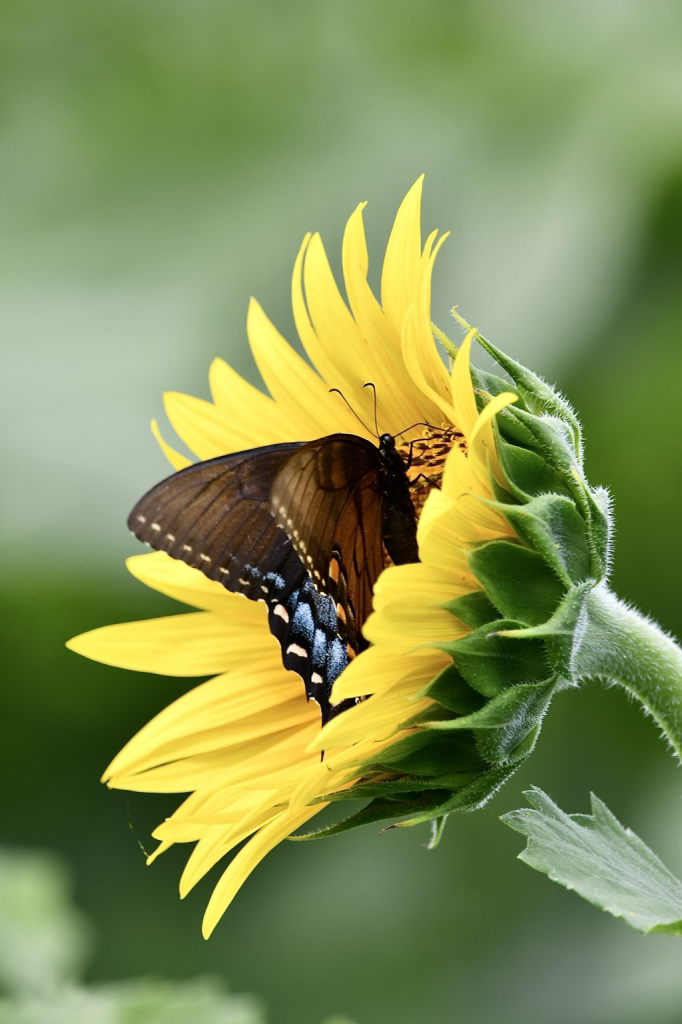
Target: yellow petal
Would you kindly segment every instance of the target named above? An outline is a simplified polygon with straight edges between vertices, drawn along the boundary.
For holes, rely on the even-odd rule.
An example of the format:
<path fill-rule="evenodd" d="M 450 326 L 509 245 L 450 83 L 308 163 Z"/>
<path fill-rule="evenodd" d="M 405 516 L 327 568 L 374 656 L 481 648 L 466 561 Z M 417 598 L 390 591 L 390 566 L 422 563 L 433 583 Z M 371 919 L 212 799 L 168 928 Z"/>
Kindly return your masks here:
<path fill-rule="evenodd" d="M 151 425 L 151 429 L 154 436 L 166 457 L 176 471 L 180 470 L 191 464 L 190 460 L 166 443 L 162 436 L 156 420 L 152 418 Z"/>
<path fill-rule="evenodd" d="M 363 632 L 371 643 L 385 645 L 389 650 L 409 652 L 424 644 L 445 642 L 464 635 L 461 624 L 451 613 L 440 607 L 427 604 L 416 604 L 411 607 L 401 601 L 385 605 L 380 612 L 373 612 L 366 621 Z"/>
<path fill-rule="evenodd" d="M 310 440 L 338 430 L 353 430 L 354 419 L 348 409 L 338 400 L 338 396 L 330 395 L 327 385 L 287 343 L 267 317 L 258 303 L 252 298 L 247 315 L 247 331 L 254 358 L 268 390 L 279 406 L 281 415 L 289 420 L 298 433 L 301 440 Z"/>
<path fill-rule="evenodd" d="M 219 583 L 206 577 L 200 570 L 193 568 L 180 560 L 172 558 L 164 551 L 157 551 L 129 557 L 126 561 L 127 570 L 144 584 L 178 601 L 206 610 L 229 616 L 232 623 L 231 632 L 241 628 L 268 631 L 266 605 L 259 601 L 251 601 L 242 595 L 229 592 Z"/>
<path fill-rule="evenodd" d="M 421 603 L 436 605 L 451 600 L 458 595 L 461 589 L 459 576 L 446 568 L 422 562 L 389 567 L 382 573 L 374 587 L 373 609 L 379 612 L 386 604 L 403 600 L 406 604 Z"/>
<path fill-rule="evenodd" d="M 420 210 L 423 175 L 421 175 L 410 189 L 399 207 L 387 245 L 383 265 L 381 281 L 381 300 L 384 311 L 398 337 L 401 337 L 403 324 L 407 311 L 414 301 L 416 283 L 418 279 L 421 254 Z"/>
<path fill-rule="evenodd" d="M 168 418 L 176 432 L 200 460 L 205 460 L 248 447 L 248 438 L 240 432 L 238 425 L 231 423 L 224 412 L 211 403 L 180 392 L 165 392 L 164 397 L 164 405 Z"/>
<path fill-rule="evenodd" d="M 394 433 L 402 432 L 418 421 L 431 422 L 440 418 L 438 410 L 415 389 L 403 358 L 400 336 L 388 319 L 372 292 L 367 281 L 367 251 L 362 218 L 363 203 L 358 206 L 347 222 L 343 240 L 342 257 L 345 287 L 350 307 L 361 334 L 368 340 L 368 361 L 366 379 L 374 382 L 377 389 L 378 417 L 381 429 Z"/>
<path fill-rule="evenodd" d="M 426 698 L 417 698 L 416 693 L 424 687 L 432 677 L 428 673 L 420 679 L 421 685 L 410 684 L 410 692 L 406 693 L 397 688 L 386 693 L 370 697 L 329 721 L 309 745 L 309 750 L 323 750 L 349 746 L 371 737 L 374 745 L 395 735 L 402 723 L 433 702 Z"/>
<path fill-rule="evenodd" d="M 434 343 L 430 312 L 431 298 L 431 277 L 436 254 L 448 235 L 442 236 L 435 244 L 435 231 L 427 241 L 421 264 L 414 302 L 407 310 L 403 325 L 402 351 L 405 365 L 414 383 L 441 411 L 447 421 L 456 425 L 455 412 L 450 399 L 450 376 Z"/>
<path fill-rule="evenodd" d="M 213 892 L 204 917 L 202 932 L 207 939 L 243 883 L 263 857 L 281 841 L 326 805 L 321 805 L 315 807 L 283 812 L 258 832 L 234 858 L 222 876 Z"/>
<path fill-rule="evenodd" d="M 490 400 L 479 416 L 469 439 L 469 450 L 472 458 L 477 459 L 487 470 L 492 471 L 500 482 L 504 483 L 504 477 L 498 464 L 493 426 L 494 417 L 502 409 L 518 400 L 518 396 L 510 392 L 503 392 Z"/>
<path fill-rule="evenodd" d="M 215 405 L 228 422 L 238 424 L 240 434 L 244 439 L 244 448 L 250 448 L 279 442 L 300 440 L 299 435 L 282 413 L 273 399 L 249 383 L 222 359 L 215 358 L 209 368 L 209 384 Z"/>
<path fill-rule="evenodd" d="M 180 895 L 183 899 L 214 865 L 242 841 L 275 816 L 273 809 L 260 807 L 257 812 L 242 816 L 241 821 L 232 826 L 213 825 L 207 828 L 194 849 L 182 873 L 179 886 Z M 182 829 L 181 823 L 175 828 Z"/>
<path fill-rule="evenodd" d="M 455 411 L 457 426 L 464 433 L 465 438 L 469 438 L 473 430 L 478 414 L 473 386 L 471 381 L 470 364 L 470 353 L 472 341 L 475 333 L 473 330 L 468 332 L 459 349 L 451 372 L 452 388 L 452 401 Z"/>
<path fill-rule="evenodd" d="M 238 786 L 251 780 L 264 778 L 269 770 L 298 764 L 303 750 L 319 729 L 319 715 L 314 722 L 279 730 L 245 742 L 199 753 L 149 767 L 133 767 L 128 775 L 119 769 L 108 782 L 111 788 L 148 792 L 181 793 L 217 785 L 224 789 Z"/>
<path fill-rule="evenodd" d="M 369 648 L 353 659 L 336 681 L 332 690 L 332 702 L 336 703 L 347 698 L 362 697 L 367 695 L 382 692 L 390 688 L 405 675 L 406 663 L 404 654 L 391 652 L 382 647 L 375 646 Z M 414 652 L 410 657 L 415 660 L 415 667 L 420 660 L 423 664 L 427 673 L 432 671 L 434 676 L 442 659 L 442 652 L 425 648 Z"/>
<path fill-rule="evenodd" d="M 306 703 L 300 678 L 277 664 L 220 675 L 194 688 L 166 707 L 136 734 L 111 763 L 104 778 L 143 771 L 169 761 L 236 745 L 292 728 L 319 722 L 319 711 L 315 705 Z"/>
<path fill-rule="evenodd" d="M 371 423 L 373 419 L 373 396 L 362 386 L 367 377 L 367 346 L 341 296 L 335 283 L 319 234 L 314 234 L 309 240 L 304 256 L 304 247 L 298 254 L 292 279 L 292 307 L 298 333 L 306 352 L 328 387 L 339 388 L 359 418 Z M 354 432 L 372 438 L 371 429 L 364 429 L 360 421 L 354 417 L 355 421 L 351 428 Z M 301 271 L 305 285 L 305 300 L 301 284 Z"/>
<path fill-rule="evenodd" d="M 91 659 L 122 668 L 174 676 L 201 676 L 223 671 L 253 655 L 253 636 L 229 629 L 224 616 L 208 612 L 196 612 L 101 627 L 71 639 L 67 644 L 70 649 Z"/>

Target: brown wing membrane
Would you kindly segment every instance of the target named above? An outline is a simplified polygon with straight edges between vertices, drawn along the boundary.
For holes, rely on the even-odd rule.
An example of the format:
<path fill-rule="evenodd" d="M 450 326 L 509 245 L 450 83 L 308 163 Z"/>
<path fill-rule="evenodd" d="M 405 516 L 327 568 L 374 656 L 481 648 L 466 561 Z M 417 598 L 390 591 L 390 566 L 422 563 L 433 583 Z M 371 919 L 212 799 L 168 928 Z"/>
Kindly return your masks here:
<path fill-rule="evenodd" d="M 355 653 L 367 645 L 359 630 L 371 611 L 373 586 L 383 567 L 382 534 L 382 495 L 379 480 L 381 465 L 377 448 L 369 441 L 356 435 L 334 434 L 303 445 L 286 460 L 273 481 L 269 506 L 277 522 L 287 533 L 317 588 L 335 599 L 340 632 Z"/>
<path fill-rule="evenodd" d="M 269 498 L 272 482 L 281 466 L 301 444 L 285 443 L 219 457 L 190 466 L 163 481 L 146 494 L 133 509 L 128 519 L 129 529 L 141 540 L 200 570 L 208 577 L 219 581 L 229 590 L 242 593 L 253 599 L 263 598 L 260 576 L 269 569 L 279 572 L 292 552 L 287 536 L 278 527 L 270 512 Z"/>

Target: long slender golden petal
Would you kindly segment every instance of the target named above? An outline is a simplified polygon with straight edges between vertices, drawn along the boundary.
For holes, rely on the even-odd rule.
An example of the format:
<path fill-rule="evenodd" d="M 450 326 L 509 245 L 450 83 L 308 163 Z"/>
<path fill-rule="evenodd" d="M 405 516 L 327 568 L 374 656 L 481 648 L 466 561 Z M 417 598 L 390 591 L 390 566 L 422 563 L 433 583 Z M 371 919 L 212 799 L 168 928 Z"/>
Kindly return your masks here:
<path fill-rule="evenodd" d="M 451 378 L 452 382 L 452 400 L 458 427 L 468 439 L 473 429 L 478 415 L 470 371 L 470 350 L 475 331 L 469 331 L 461 344 L 452 368 Z"/>
<path fill-rule="evenodd" d="M 191 464 L 191 460 L 177 451 L 164 440 L 161 434 L 157 421 L 153 418 L 150 425 L 153 434 L 162 451 L 172 466 L 174 470 L 178 471 Z"/>
<path fill-rule="evenodd" d="M 128 557 L 126 566 L 132 575 L 146 585 L 176 600 L 195 607 L 229 616 L 232 624 L 239 629 L 257 629 L 259 638 L 267 624 L 267 615 L 264 603 L 251 601 L 242 595 L 229 592 L 219 583 L 206 577 L 202 572 L 177 559 L 172 558 L 162 550 Z"/>
<path fill-rule="evenodd" d="M 68 640 L 67 646 L 78 653 L 109 665 L 140 671 L 175 676 L 202 676 L 225 670 L 232 664 L 238 663 L 253 650 L 251 638 L 246 638 L 240 649 L 236 647 L 237 638 L 226 633 L 224 617 L 208 612 L 196 612 L 101 627 Z"/>
<path fill-rule="evenodd" d="M 307 440 L 340 430 L 354 431 L 357 422 L 348 408 L 334 396 L 330 395 L 326 384 L 288 344 L 269 320 L 256 300 L 251 299 L 247 316 L 247 332 L 256 364 L 270 393 L 280 408 L 282 414 L 300 433 L 300 440 Z"/>
<path fill-rule="evenodd" d="M 423 179 L 422 174 L 410 189 L 399 207 L 387 245 L 383 264 L 381 282 L 381 302 L 385 313 L 398 337 L 402 337 L 402 330 L 405 314 L 414 301 L 416 283 L 418 279 L 421 254 L 420 208 Z"/>
<path fill-rule="evenodd" d="M 351 662 L 334 684 L 332 695 L 333 703 L 348 698 L 359 697 L 384 692 L 420 666 L 420 661 L 425 667 L 425 671 L 435 675 L 438 670 L 437 666 L 442 659 L 442 653 L 429 648 L 424 648 L 414 652 L 407 664 L 404 654 L 392 652 L 382 647 L 375 646 L 367 649 Z"/>
<path fill-rule="evenodd" d="M 396 433 L 419 421 L 432 422 L 439 419 L 439 410 L 417 393 L 403 359 L 400 336 L 388 319 L 371 290 L 367 281 L 367 252 L 362 215 L 364 204 L 360 204 L 348 220 L 343 238 L 342 259 L 345 286 L 350 308 L 361 333 L 367 339 L 371 360 L 368 364 L 367 379 L 374 381 L 377 388 L 378 415 L 381 429 Z"/>
<path fill-rule="evenodd" d="M 221 417 L 231 423 L 237 423 L 246 448 L 286 441 L 294 441 L 302 439 L 288 419 L 282 416 L 281 410 L 273 399 L 249 383 L 222 359 L 215 358 L 209 369 L 209 384 L 214 403 Z"/>
<path fill-rule="evenodd" d="M 436 242 L 436 231 L 426 241 L 413 303 L 407 310 L 403 324 L 403 338 L 402 342 L 403 360 L 415 384 L 438 407 L 451 423 L 458 425 L 451 400 L 450 376 L 435 344 L 431 322 L 431 279 L 435 258 L 442 244 L 448 236 L 444 235 Z"/>
<path fill-rule="evenodd" d="M 292 307 L 299 336 L 309 358 L 329 387 L 338 387 L 359 417 L 372 419 L 372 396 L 362 387 L 367 361 L 366 344 L 340 295 L 332 274 L 319 234 L 315 233 L 310 239 L 303 259 L 303 249 L 298 255 L 292 279 Z M 370 431 L 363 428 L 360 422 L 356 421 L 355 432 L 371 437 Z M 302 274 L 305 290 L 305 300 L 301 283 Z"/>
<path fill-rule="evenodd" d="M 178 435 L 201 461 L 249 447 L 249 434 L 241 430 L 238 422 L 227 421 L 226 417 L 213 403 L 179 392 L 165 392 L 164 397 L 164 407 L 169 420 Z"/>
<path fill-rule="evenodd" d="M 215 677 L 189 691 L 165 708 L 137 733 L 114 759 L 105 773 L 105 779 L 110 780 L 117 775 L 143 771 L 172 760 L 231 746 L 317 721 L 320 714 L 305 700 L 299 678 L 277 666 L 256 665 L 251 672 L 235 672 Z"/>
<path fill-rule="evenodd" d="M 119 770 L 108 782 L 112 788 L 149 792 L 177 793 L 203 789 L 217 785 L 224 789 L 260 778 L 267 768 L 279 768 L 300 763 L 301 751 L 319 730 L 319 721 L 314 721 L 279 730 L 245 742 L 199 753 L 148 767 L 133 768 L 128 775 Z"/>
<path fill-rule="evenodd" d="M 202 934 L 207 938 L 248 876 L 265 855 L 292 832 L 320 810 L 320 806 L 288 812 L 283 812 L 259 831 L 233 859 L 216 886 L 210 899 L 203 921 Z"/>

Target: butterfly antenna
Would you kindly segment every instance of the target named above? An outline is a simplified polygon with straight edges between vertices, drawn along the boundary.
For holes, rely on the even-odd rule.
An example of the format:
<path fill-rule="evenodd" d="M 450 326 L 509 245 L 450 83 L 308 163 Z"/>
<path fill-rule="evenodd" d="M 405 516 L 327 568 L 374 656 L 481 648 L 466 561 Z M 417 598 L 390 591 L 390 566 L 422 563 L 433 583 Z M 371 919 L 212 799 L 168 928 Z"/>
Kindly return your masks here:
<path fill-rule="evenodd" d="M 328 393 L 338 393 L 356 418 L 369 433 L 373 433 L 371 429 L 364 422 L 353 408 L 341 391 L 337 388 L 331 388 Z M 375 436 L 379 437 L 378 432 Z M 375 413 L 375 420 L 376 418 L 376 411 Z"/>
<path fill-rule="evenodd" d="M 379 437 L 379 432 L 377 416 L 377 396 L 375 384 L 372 382 L 368 382 L 363 385 L 363 388 L 371 387 L 373 391 L 374 405 L 374 416 L 376 436 Z"/>
<path fill-rule="evenodd" d="M 396 437 L 401 435 L 419 425 L 423 426 L 428 427 L 432 430 L 437 431 L 444 432 L 448 429 L 445 427 L 439 427 L 425 421 L 419 421 L 414 423 L 396 434 Z"/>

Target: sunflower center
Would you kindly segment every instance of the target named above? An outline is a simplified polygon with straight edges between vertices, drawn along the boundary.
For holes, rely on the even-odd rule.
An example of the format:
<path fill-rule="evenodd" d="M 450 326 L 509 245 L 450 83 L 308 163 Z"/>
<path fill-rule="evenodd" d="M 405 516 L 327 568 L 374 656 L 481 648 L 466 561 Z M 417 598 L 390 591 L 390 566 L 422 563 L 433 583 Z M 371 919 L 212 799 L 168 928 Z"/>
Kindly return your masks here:
<path fill-rule="evenodd" d="M 452 425 L 447 425 L 442 427 L 430 426 L 424 429 L 421 436 L 410 441 L 402 441 L 398 449 L 408 469 L 407 474 L 410 481 L 410 495 L 418 518 L 431 489 L 441 487 L 444 463 L 453 445 L 457 444 L 466 453 L 466 441 L 463 434 Z"/>

